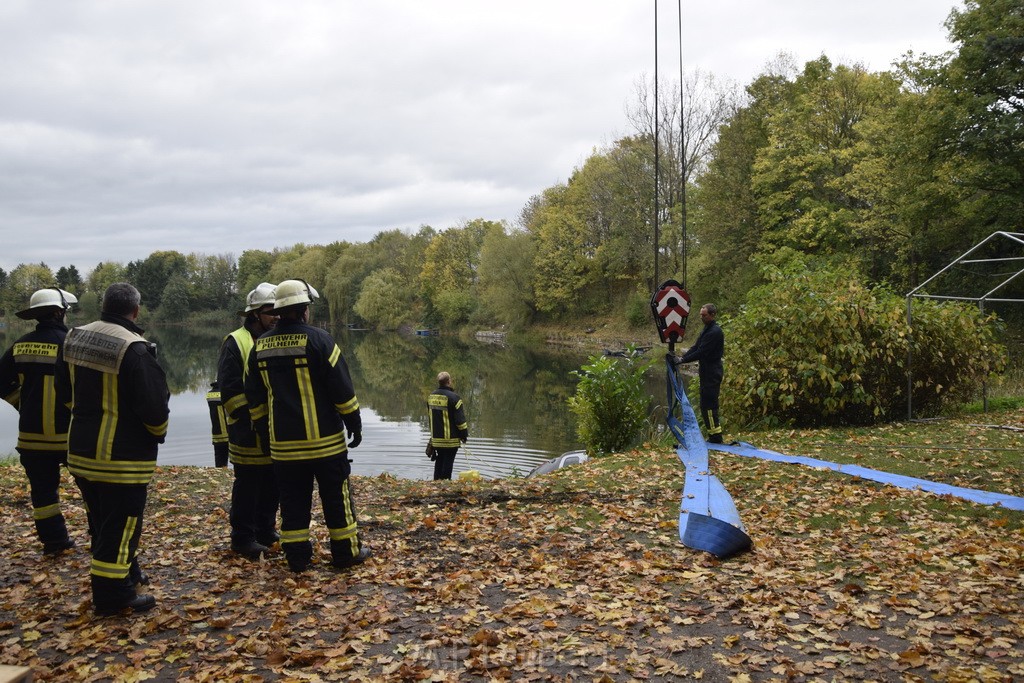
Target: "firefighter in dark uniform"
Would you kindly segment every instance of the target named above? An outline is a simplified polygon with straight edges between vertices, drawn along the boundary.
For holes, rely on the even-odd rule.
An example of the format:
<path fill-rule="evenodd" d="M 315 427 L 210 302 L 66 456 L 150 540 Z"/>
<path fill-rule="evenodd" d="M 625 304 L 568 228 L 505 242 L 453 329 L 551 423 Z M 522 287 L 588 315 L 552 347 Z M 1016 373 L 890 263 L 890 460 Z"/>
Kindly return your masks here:
<path fill-rule="evenodd" d="M 222 344 L 218 364 L 218 382 L 227 422 L 229 441 L 229 456 L 234 469 L 230 514 L 232 551 L 251 559 L 257 559 L 280 539 L 276 530 L 279 499 L 273 466 L 269 453 L 265 453 L 259 436 L 253 428 L 245 393 L 245 377 L 251 369 L 248 365 L 250 353 L 257 338 L 275 327 L 278 316 L 273 312 L 275 286 L 269 283 L 261 283 L 247 295 L 245 308 L 238 314 L 245 317 L 243 325 L 227 336 Z"/>
<path fill-rule="evenodd" d="M 74 546 L 75 542 L 70 538 L 61 509 L 59 491 L 61 468 L 67 461 L 67 443 L 70 414 L 66 406 L 56 401 L 54 390 L 55 365 L 67 333 L 64 321 L 66 310 L 78 301 L 75 296 L 57 287 L 37 291 L 31 296 L 28 308 L 15 314 L 22 319 L 38 320 L 35 330 L 19 338 L 0 359 L 0 394 L 19 411 L 19 434 L 16 448 L 28 478 L 35 526 L 44 554 L 57 554 Z"/>
<path fill-rule="evenodd" d="M 206 395 L 211 420 L 212 444 L 214 449 L 215 467 L 227 467 L 229 459 L 228 444 L 228 436 L 226 418 L 221 398 L 219 383 L 215 381 L 211 383 L 210 388 Z"/>
<path fill-rule="evenodd" d="M 693 346 L 679 359 L 677 363 L 699 362 L 698 375 L 700 383 L 700 410 L 708 435 L 708 442 L 713 443 L 723 443 L 722 428 L 719 416 L 719 395 L 724 372 L 722 361 L 724 350 L 724 333 L 716 321 L 717 307 L 711 303 L 707 303 L 699 310 L 704 327 Z"/>
<path fill-rule="evenodd" d="M 257 339 L 249 363 L 245 389 L 251 415 L 257 430 L 268 435 L 269 451 L 277 478 L 281 509 L 281 545 L 292 572 L 306 571 L 312 559 L 310 525 L 314 479 L 318 488 L 329 536 L 333 567 L 343 569 L 364 562 L 371 552 L 360 544 L 356 515 L 349 482 L 350 464 L 346 454 L 361 443 L 361 422 L 359 407 L 346 363 L 337 344 L 328 333 L 309 324 L 309 305 L 319 294 L 302 280 L 287 280 L 277 285 L 274 310 L 281 317 L 275 329 Z M 346 430 L 350 439 L 346 445 Z"/>
<path fill-rule="evenodd" d="M 428 397 L 428 402 L 431 436 L 431 444 L 435 447 L 434 470 L 434 480 L 451 480 L 454 462 L 459 446 L 468 440 L 468 424 L 465 416 L 462 399 L 453 391 L 450 373 L 442 372 L 437 375 L 438 387 Z"/>
<path fill-rule="evenodd" d="M 146 341 L 135 321 L 139 315 L 140 295 L 136 288 L 127 283 L 110 284 L 103 297 L 101 320 L 70 330 L 57 364 L 56 389 L 59 400 L 71 408 L 72 417 L 68 445 L 68 466 L 80 489 L 89 515 L 92 559 L 90 571 L 94 611 L 100 615 L 112 615 L 127 609 L 138 613 L 152 608 L 157 603 L 152 595 L 136 593 L 138 585 L 149 583 L 136 562 L 148 486 L 155 470 L 159 442 L 163 442 L 167 433 L 169 393 L 163 369 L 157 364 L 154 345 Z"/>

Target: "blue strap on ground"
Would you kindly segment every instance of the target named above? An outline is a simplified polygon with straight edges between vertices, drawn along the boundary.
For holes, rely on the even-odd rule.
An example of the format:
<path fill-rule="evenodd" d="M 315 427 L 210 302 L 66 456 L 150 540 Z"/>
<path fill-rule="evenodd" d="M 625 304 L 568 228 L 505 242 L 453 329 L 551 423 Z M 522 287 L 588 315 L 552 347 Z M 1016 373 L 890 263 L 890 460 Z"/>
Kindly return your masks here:
<path fill-rule="evenodd" d="M 948 495 L 978 503 L 989 505 L 998 505 L 1011 510 L 1024 510 L 1024 498 L 998 493 L 955 486 L 907 476 L 889 473 L 851 464 L 840 464 L 802 456 L 790 456 L 764 449 L 758 448 L 748 443 L 739 442 L 731 445 L 719 444 L 707 444 L 708 448 L 732 454 L 771 461 L 806 465 L 811 467 L 822 468 L 872 481 L 891 485 L 906 489 L 924 491 L 940 495 Z"/>
<path fill-rule="evenodd" d="M 668 425 L 680 444 L 676 451 L 686 470 L 679 520 L 680 541 L 688 547 L 708 552 L 723 559 L 752 548 L 752 541 L 743 529 L 738 513 L 730 495 L 721 483 L 709 470 L 707 445 L 704 441 L 695 415 L 671 361 L 667 361 L 669 397 Z"/>

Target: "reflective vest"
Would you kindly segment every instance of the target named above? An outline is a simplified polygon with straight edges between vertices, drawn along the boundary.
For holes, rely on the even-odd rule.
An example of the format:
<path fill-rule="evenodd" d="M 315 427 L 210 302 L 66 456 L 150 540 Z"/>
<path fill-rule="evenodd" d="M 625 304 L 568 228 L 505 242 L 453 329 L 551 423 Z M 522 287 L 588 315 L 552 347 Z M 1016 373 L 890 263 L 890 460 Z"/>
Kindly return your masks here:
<path fill-rule="evenodd" d="M 252 426 L 247 399 L 245 393 L 245 378 L 249 370 L 248 364 L 251 351 L 254 345 L 253 334 L 243 325 L 225 337 L 218 362 L 218 383 L 227 426 L 229 458 L 232 463 L 238 465 L 270 465 L 272 461 L 265 453 L 258 434 Z"/>

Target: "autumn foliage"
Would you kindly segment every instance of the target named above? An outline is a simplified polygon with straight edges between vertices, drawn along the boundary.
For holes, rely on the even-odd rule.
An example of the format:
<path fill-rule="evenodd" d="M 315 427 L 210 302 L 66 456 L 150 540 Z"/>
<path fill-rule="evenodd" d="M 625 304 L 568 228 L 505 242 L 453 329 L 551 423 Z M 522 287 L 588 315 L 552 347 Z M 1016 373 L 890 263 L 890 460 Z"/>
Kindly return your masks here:
<path fill-rule="evenodd" d="M 155 610 L 135 617 L 94 618 L 90 605 L 84 511 L 71 483 L 65 482 L 65 508 L 78 548 L 57 558 L 42 557 L 34 539 L 26 481 L 18 465 L 0 466 L 0 560 L 0 663 L 32 667 L 38 681 L 756 681 L 1009 681 L 1024 678 L 1024 530 L 1024 514 L 880 485 L 810 468 L 713 455 L 711 466 L 733 495 L 755 550 L 724 563 L 680 544 L 676 525 L 684 470 L 671 449 L 619 453 L 535 479 L 437 482 L 352 477 L 362 533 L 375 554 L 366 564 L 342 574 L 329 569 L 325 528 L 314 527 L 321 559 L 307 574 L 293 576 L 279 553 L 255 564 L 229 553 L 227 510 L 231 472 L 198 467 L 160 468 L 151 488 L 141 559 L 159 603 Z M 1024 447 L 1022 431 L 972 426 L 962 422 L 826 432 L 776 432 L 757 435 L 761 445 L 786 452 L 861 462 L 879 456 L 904 471 L 952 483 L 1024 495 L 1019 454 Z M 1024 412 L 998 418 L 1024 429 Z"/>

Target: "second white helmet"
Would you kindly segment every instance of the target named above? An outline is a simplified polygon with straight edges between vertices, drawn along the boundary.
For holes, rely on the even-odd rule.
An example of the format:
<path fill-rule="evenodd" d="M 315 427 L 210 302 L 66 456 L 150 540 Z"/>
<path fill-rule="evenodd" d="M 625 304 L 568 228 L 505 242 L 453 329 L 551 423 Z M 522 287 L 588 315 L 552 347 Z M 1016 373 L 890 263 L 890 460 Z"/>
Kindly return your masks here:
<path fill-rule="evenodd" d="M 270 283 L 264 282 L 249 292 L 246 298 L 246 306 L 239 314 L 244 315 L 250 312 L 258 310 L 266 305 L 275 303 L 275 296 L 276 286 Z"/>

